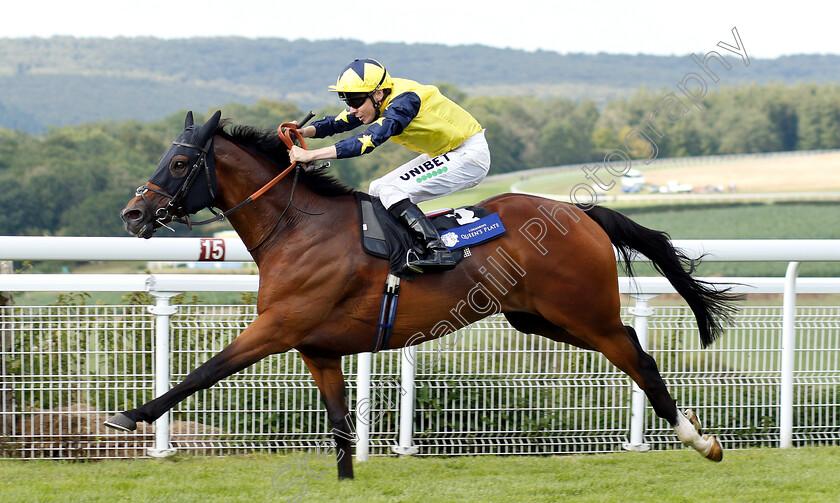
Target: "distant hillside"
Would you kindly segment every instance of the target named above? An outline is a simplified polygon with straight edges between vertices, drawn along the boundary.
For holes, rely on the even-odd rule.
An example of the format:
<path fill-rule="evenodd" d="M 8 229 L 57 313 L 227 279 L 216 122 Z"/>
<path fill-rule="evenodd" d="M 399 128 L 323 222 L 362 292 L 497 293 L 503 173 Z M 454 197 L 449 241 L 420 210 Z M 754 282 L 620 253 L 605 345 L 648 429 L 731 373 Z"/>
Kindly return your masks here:
<path fill-rule="evenodd" d="M 599 103 L 644 85 L 651 89 L 671 88 L 688 72 L 697 69 L 687 56 L 609 55 L 562 54 L 542 51 L 532 52 L 476 46 L 449 46 L 430 44 L 364 43 L 352 40 L 313 41 L 274 39 L 212 38 L 169 40 L 146 38 L 86 39 L 58 37 L 0 40 L 0 127 L 38 133 L 53 125 L 68 125 L 111 119 L 157 120 L 183 108 L 203 111 L 232 102 L 250 105 L 260 98 L 289 101 L 304 109 L 337 103 L 325 89 L 343 65 L 357 57 L 374 57 L 385 63 L 393 74 L 425 82 L 449 82 L 471 95 L 487 95 L 590 98 Z M 732 85 L 747 82 L 840 82 L 840 56 L 806 55 L 766 60 L 752 58 L 749 69 L 736 64 L 737 57 L 732 55 L 733 70 L 722 78 L 721 84 Z M 698 55 L 714 47 L 698 48 Z"/>

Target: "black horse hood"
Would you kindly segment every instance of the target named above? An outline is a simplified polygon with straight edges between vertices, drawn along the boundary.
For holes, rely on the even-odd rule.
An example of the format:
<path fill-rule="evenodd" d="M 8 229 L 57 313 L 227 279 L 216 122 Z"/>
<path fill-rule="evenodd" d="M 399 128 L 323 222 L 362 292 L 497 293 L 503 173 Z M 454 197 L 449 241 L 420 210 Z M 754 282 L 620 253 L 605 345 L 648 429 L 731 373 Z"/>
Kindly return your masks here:
<path fill-rule="evenodd" d="M 221 117 L 221 111 L 217 111 L 207 122 L 201 125 L 194 125 L 192 111 L 186 114 L 185 129 L 162 157 L 156 170 L 148 181 L 175 198 L 175 206 L 183 208 L 184 212 L 191 214 L 210 206 L 217 193 L 218 186 L 216 178 L 213 145 L 213 137 Z"/>

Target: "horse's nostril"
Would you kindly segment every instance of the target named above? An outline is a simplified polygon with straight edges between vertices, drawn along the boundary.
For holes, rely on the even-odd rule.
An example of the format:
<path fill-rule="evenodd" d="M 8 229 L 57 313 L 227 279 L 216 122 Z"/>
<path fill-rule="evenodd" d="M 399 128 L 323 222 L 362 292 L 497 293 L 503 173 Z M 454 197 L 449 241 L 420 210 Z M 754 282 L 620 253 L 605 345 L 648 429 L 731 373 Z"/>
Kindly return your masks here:
<path fill-rule="evenodd" d="M 137 220 L 141 218 L 143 214 L 143 212 L 137 209 L 133 209 L 135 210 L 130 210 L 124 213 L 124 217 L 128 220 Z"/>

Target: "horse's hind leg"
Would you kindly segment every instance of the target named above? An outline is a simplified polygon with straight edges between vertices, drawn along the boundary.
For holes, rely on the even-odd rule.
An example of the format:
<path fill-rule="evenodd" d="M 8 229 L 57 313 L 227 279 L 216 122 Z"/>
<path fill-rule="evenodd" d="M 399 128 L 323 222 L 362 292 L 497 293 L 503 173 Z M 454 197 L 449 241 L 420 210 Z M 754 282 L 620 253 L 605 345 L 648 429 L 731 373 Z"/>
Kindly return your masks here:
<path fill-rule="evenodd" d="M 709 435 L 701 435 L 700 424 L 695 415 L 690 411 L 685 414 L 679 411 L 660 374 L 655 360 L 642 349 L 634 329 L 620 324 L 620 320 L 610 329 L 604 329 L 595 334 L 589 331 L 584 335 L 573 334 L 539 316 L 526 313 L 505 313 L 513 328 L 528 333 L 535 333 L 559 342 L 564 342 L 583 348 L 601 352 L 617 367 L 633 379 L 646 394 L 656 414 L 669 422 L 682 442 L 692 447 L 708 459 L 719 462 L 722 458 L 722 449 L 717 439 Z"/>
<path fill-rule="evenodd" d="M 624 326 L 626 333 L 638 357 L 639 367 L 638 373 L 642 375 L 647 387 L 642 385 L 631 373 L 611 359 L 609 355 L 605 354 L 611 361 L 633 378 L 645 393 L 652 405 L 657 415 L 667 420 L 674 429 L 679 439 L 685 444 L 692 447 L 706 458 L 715 461 L 721 461 L 723 454 L 722 448 L 717 438 L 711 435 L 702 435 L 701 425 L 696 415 L 690 409 L 683 413 L 677 408 L 661 377 L 655 360 L 642 349 L 635 331 L 631 326 Z"/>

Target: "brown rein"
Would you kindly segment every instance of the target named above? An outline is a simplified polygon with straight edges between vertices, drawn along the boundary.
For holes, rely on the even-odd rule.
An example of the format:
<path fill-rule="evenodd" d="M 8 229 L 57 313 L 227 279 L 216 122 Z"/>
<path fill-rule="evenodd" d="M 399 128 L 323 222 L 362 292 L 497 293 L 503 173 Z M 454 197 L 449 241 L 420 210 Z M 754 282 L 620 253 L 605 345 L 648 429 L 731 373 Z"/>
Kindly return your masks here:
<path fill-rule="evenodd" d="M 278 182 L 291 172 L 297 165 L 297 161 L 292 161 L 290 166 L 249 196 L 243 201 L 227 211 L 217 214 L 212 218 L 198 222 L 192 222 L 187 215 L 183 218 L 177 217 L 172 219 L 186 224 L 190 229 L 194 226 L 205 225 L 214 222 L 227 219 L 228 216 L 260 197 Z M 302 148 L 308 149 L 296 123 L 282 123 L 278 128 L 278 136 L 285 145 L 290 149 L 295 145 L 294 140 L 298 140 Z"/>
<path fill-rule="evenodd" d="M 290 150 L 295 146 L 295 138 L 299 141 L 301 148 L 308 149 L 302 135 L 299 130 L 297 124 L 293 123 L 283 123 L 278 128 L 278 136 Z M 248 248 L 248 252 L 250 253 L 261 247 L 277 230 L 281 221 L 289 209 L 294 206 L 293 201 L 296 186 L 298 178 L 298 172 L 296 171 L 288 204 L 276 221 L 272 228 L 258 244 Z M 258 198 L 289 173 L 293 169 L 297 166 L 297 161 L 292 161 L 288 167 L 265 185 L 250 196 L 242 203 L 230 211 L 234 211 L 240 207 Z M 308 116 L 302 121 L 301 125 L 305 124 L 314 115 L 311 111 Z"/>
<path fill-rule="evenodd" d="M 302 149 L 308 149 L 302 135 L 298 129 L 296 123 L 283 123 L 278 128 L 278 136 L 290 150 L 295 145 L 294 140 L 297 139 Z M 288 168 L 283 171 L 261 188 L 252 194 L 248 199 L 255 200 L 262 195 L 280 180 L 286 176 L 297 165 L 297 161 L 293 161 Z"/>

